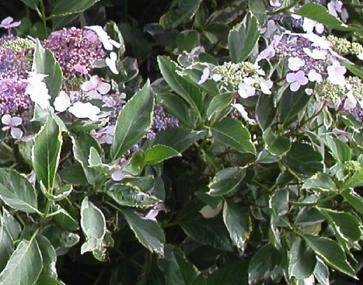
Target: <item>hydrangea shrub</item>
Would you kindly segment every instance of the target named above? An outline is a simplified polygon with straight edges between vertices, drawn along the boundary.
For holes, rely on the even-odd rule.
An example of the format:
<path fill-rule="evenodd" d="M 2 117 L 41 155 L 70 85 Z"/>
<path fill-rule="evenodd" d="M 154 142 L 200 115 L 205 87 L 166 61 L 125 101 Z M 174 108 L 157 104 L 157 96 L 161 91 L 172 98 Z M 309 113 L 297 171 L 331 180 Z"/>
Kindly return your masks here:
<path fill-rule="evenodd" d="M 0 285 L 114 284 L 226 285 L 251 284 L 327 285 L 360 284 L 363 201 L 361 194 L 363 183 L 363 138 L 361 133 L 363 117 L 363 36 L 362 5 L 357 1 L 324 0 L 286 1 L 218 1 L 196 0 L 174 1 L 158 17 L 158 23 L 147 23 L 140 32 L 135 24 L 112 16 L 118 4 L 113 1 L 79 0 L 46 1 L 40 0 L 21 0 L 28 16 L 20 20 L 8 16 L 1 21 L 0 54 L 0 199 L 1 203 L 0 234 Z M 109 15 L 100 26 L 93 15 Z"/>

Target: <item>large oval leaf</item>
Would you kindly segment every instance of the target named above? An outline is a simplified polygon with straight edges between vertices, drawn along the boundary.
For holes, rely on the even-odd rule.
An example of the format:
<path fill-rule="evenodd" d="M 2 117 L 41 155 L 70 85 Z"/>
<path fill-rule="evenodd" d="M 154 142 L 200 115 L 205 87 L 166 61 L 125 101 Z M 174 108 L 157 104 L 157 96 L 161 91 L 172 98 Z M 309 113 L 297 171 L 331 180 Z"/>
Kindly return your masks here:
<path fill-rule="evenodd" d="M 217 173 L 213 179 L 209 186 L 210 191 L 207 193 L 213 196 L 222 196 L 234 191 L 244 178 L 246 173 L 246 169 L 241 167 L 231 167 L 222 170 L 218 172 Z"/>
<path fill-rule="evenodd" d="M 111 148 L 111 156 L 113 160 L 117 159 L 142 138 L 151 125 L 152 121 L 152 116 L 154 105 L 153 93 L 149 82 L 146 82 L 143 88 L 130 99 L 123 108 L 117 119 L 114 139 Z"/>

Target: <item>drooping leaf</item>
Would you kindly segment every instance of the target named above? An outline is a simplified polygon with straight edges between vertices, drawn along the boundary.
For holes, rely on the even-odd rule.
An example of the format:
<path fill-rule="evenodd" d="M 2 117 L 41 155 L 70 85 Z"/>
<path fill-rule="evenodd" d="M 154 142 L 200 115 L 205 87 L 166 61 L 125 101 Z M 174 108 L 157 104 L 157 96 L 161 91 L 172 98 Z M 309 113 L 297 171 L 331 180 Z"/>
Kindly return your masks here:
<path fill-rule="evenodd" d="M 32 156 L 33 165 L 38 181 L 42 183 L 44 187 L 48 190 L 52 188 L 56 174 L 59 162 L 62 143 L 61 133 L 57 124 L 51 115 L 49 115 L 46 124 L 41 128 L 40 132 L 36 136 L 33 148 Z"/>
<path fill-rule="evenodd" d="M 151 125 L 152 121 L 152 116 L 154 105 L 154 100 L 152 91 L 149 82 L 146 82 L 143 88 L 138 92 L 124 105 L 122 110 L 117 119 L 114 139 L 111 148 L 111 156 L 113 160 L 118 158 L 142 138 Z"/>
<path fill-rule="evenodd" d="M 43 263 L 43 270 L 42 274 L 48 276 L 56 278 L 57 276 L 56 261 L 57 263 L 57 256 L 56 252 L 54 248 L 48 239 L 42 235 L 38 235 L 36 238 L 42 257 Z"/>
<path fill-rule="evenodd" d="M 0 171 L 0 196 L 1 200 L 11 207 L 17 210 L 23 211 L 27 213 L 32 213 L 39 212 L 37 209 L 38 205 L 37 200 L 37 195 L 35 190 L 28 180 L 23 176 L 14 170 L 1 168 Z"/>
<path fill-rule="evenodd" d="M 122 209 L 122 213 L 131 229 L 134 233 L 139 242 L 149 250 L 163 256 L 164 252 L 165 237 L 163 231 L 157 222 L 152 220 L 144 219 L 134 212 L 133 210 L 124 208 Z"/>
<path fill-rule="evenodd" d="M 236 26 L 229 32 L 228 39 L 228 44 L 231 60 L 236 63 L 246 60 L 252 52 L 258 40 L 260 34 L 259 33 L 258 21 L 256 17 L 251 13 L 247 13 L 243 21 Z"/>
<path fill-rule="evenodd" d="M 0 274 L 0 285 L 33 285 L 37 280 L 43 268 L 43 261 L 41 253 L 36 239 L 33 237 L 30 241 L 24 240 L 21 241 L 13 253 L 8 261 L 6 266 Z"/>
<path fill-rule="evenodd" d="M 239 120 L 231 118 L 225 118 L 220 122 L 216 124 L 211 128 L 213 137 L 217 142 L 229 147 L 238 152 L 243 153 L 248 153 L 255 154 L 255 148 L 251 140 L 251 136 L 248 130 Z"/>
<path fill-rule="evenodd" d="M 252 230 L 252 226 L 250 218 L 248 209 L 237 204 L 231 202 L 225 201 L 223 211 L 223 217 L 224 223 L 229 233 L 231 239 L 236 246 L 242 251 L 245 249 L 246 243 Z"/>
<path fill-rule="evenodd" d="M 246 173 L 246 169 L 242 167 L 231 167 L 222 170 L 218 172 L 217 173 L 210 184 L 209 185 L 209 190 L 208 194 L 212 196 L 222 196 L 227 194 L 235 190 L 244 178 Z"/>

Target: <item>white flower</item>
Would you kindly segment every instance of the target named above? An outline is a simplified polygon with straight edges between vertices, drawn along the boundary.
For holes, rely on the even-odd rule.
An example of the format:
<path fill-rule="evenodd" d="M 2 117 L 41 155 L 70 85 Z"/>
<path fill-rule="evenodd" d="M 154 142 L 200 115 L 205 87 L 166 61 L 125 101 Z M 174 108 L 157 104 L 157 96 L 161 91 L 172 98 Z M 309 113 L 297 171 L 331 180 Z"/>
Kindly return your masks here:
<path fill-rule="evenodd" d="M 342 12 L 342 8 L 343 4 L 341 1 L 337 0 L 333 0 L 329 2 L 327 6 L 330 14 L 336 17 L 339 15 L 337 14 Z"/>
<path fill-rule="evenodd" d="M 309 71 L 308 76 L 309 81 L 314 82 L 321 83 L 323 80 L 322 75 L 321 77 L 321 73 L 320 75 L 316 70 L 313 69 Z"/>
<path fill-rule="evenodd" d="M 114 47 L 119 48 L 121 47 L 121 44 L 111 39 L 110 37 L 104 30 L 101 26 L 93 25 L 95 26 L 86 26 L 85 28 L 89 29 L 95 32 L 99 38 L 103 45 L 105 49 L 110 51 L 113 50 Z"/>
<path fill-rule="evenodd" d="M 201 77 L 199 81 L 198 80 L 198 84 L 200 84 L 200 85 L 204 83 L 209 79 L 210 73 L 210 69 L 207 67 L 206 66 L 203 70 L 203 72 Z"/>
<path fill-rule="evenodd" d="M 313 44 L 313 46 L 319 47 L 319 48 L 327 50 L 331 48 L 331 43 L 324 37 L 317 35 L 313 33 L 308 33 L 306 34 L 301 34 L 302 37 L 306 38 L 312 42 Z"/>
<path fill-rule="evenodd" d="M 359 54 L 357 56 L 358 59 L 363 60 L 363 52 Z"/>
<path fill-rule="evenodd" d="M 346 82 L 344 75 L 346 72 L 346 68 L 340 65 L 341 64 L 337 61 L 334 61 L 332 65 L 327 67 L 328 76 L 328 80 L 332 83 L 341 86 L 345 86 Z"/>
<path fill-rule="evenodd" d="M 280 7 L 282 4 L 283 3 L 279 0 L 270 0 L 269 2 L 272 7 Z"/>
<path fill-rule="evenodd" d="M 213 74 L 212 79 L 216 82 L 220 81 L 222 78 L 223 77 L 219 74 Z"/>
<path fill-rule="evenodd" d="M 344 102 L 344 109 L 346 110 L 350 110 L 354 109 L 357 105 L 357 103 L 358 103 L 356 99 L 352 93 L 351 91 L 346 94 L 346 96 L 347 96 Z"/>
<path fill-rule="evenodd" d="M 255 89 L 252 85 L 245 83 L 240 83 L 238 87 L 238 93 L 240 96 L 240 97 L 245 99 L 255 95 L 256 91 Z"/>
<path fill-rule="evenodd" d="M 299 90 L 301 86 L 308 84 L 308 78 L 306 77 L 304 72 L 300 70 L 301 71 L 299 71 L 295 73 L 289 73 L 286 75 L 286 79 L 289 84 L 290 82 L 290 90 L 294 92 L 298 91 Z"/>
<path fill-rule="evenodd" d="M 327 55 L 327 50 L 323 50 L 317 49 L 310 50 L 309 48 L 303 48 L 304 52 L 310 57 L 317 60 L 325 60 Z"/>
<path fill-rule="evenodd" d="M 4 126 L 2 129 L 4 131 L 10 130 L 10 133 L 12 137 L 16 139 L 20 139 L 23 135 L 23 131 L 19 128 L 17 127 L 20 126 L 22 123 L 22 118 L 16 116 L 12 117 L 11 115 L 7 114 L 6 114 L 2 116 L 1 121 Z"/>
<path fill-rule="evenodd" d="M 271 89 L 273 85 L 273 82 L 270 80 L 266 80 L 262 79 L 264 80 L 260 80 L 260 82 L 259 82 L 261 90 L 263 93 L 268 95 L 271 94 L 270 88 Z"/>
<path fill-rule="evenodd" d="M 313 89 L 309 88 L 306 88 L 305 91 L 306 94 L 310 96 L 311 95 L 313 94 Z"/>
<path fill-rule="evenodd" d="M 104 95 L 108 93 L 111 89 L 111 85 L 107 83 L 101 81 L 101 79 L 96 75 L 89 78 L 91 79 L 85 82 L 81 85 L 81 89 L 85 92 L 93 99 L 102 99 L 102 95 Z"/>
<path fill-rule="evenodd" d="M 114 171 L 111 175 L 112 180 L 118 182 L 123 180 L 126 175 L 127 174 L 120 169 L 118 169 Z"/>
<path fill-rule="evenodd" d="M 297 71 L 302 67 L 305 65 L 305 61 L 302 59 L 298 57 L 290 57 L 288 60 L 288 65 L 289 69 L 293 71 Z"/>
<path fill-rule="evenodd" d="M 69 108 L 69 112 L 73 114 L 76 117 L 82 119 L 87 119 L 87 118 L 93 121 L 97 121 L 98 119 L 98 114 L 100 113 L 100 109 L 96 106 L 95 106 L 88 102 L 86 103 L 80 102 L 76 102 L 74 105 Z"/>
<path fill-rule="evenodd" d="M 105 60 L 106 65 L 108 66 L 112 73 L 113 72 L 115 74 L 119 74 L 119 70 L 118 72 L 116 64 L 117 62 L 117 54 L 115 52 L 111 52 L 109 56 Z"/>
<path fill-rule="evenodd" d="M 46 85 L 43 81 L 46 76 L 46 75 L 34 73 L 30 73 L 30 75 L 28 79 L 27 78 L 28 85 L 25 92 L 29 95 L 32 101 L 36 103 L 43 109 L 45 109 L 50 106 L 49 101 L 51 97 L 48 92 L 48 89 Z"/>
<path fill-rule="evenodd" d="M 69 97 L 67 93 L 63 91 L 62 90 L 56 98 L 55 98 L 54 102 L 54 106 L 55 110 L 59 112 L 63 112 L 67 110 L 71 104 L 70 98 Z"/>
<path fill-rule="evenodd" d="M 322 34 L 324 31 L 324 25 L 320 23 L 315 21 L 308 18 L 304 18 L 303 26 L 303 30 L 308 33 L 313 33 L 314 29 L 318 34 Z"/>

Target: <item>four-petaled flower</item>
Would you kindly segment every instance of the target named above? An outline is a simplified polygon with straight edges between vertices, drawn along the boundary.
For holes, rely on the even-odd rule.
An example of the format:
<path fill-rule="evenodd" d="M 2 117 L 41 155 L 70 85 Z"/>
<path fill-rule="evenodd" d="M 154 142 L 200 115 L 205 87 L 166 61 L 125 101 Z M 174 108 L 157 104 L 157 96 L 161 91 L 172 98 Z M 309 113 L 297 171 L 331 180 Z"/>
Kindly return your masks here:
<path fill-rule="evenodd" d="M 16 116 L 12 117 L 11 115 L 7 114 L 6 114 L 2 116 L 1 121 L 4 126 L 1 130 L 6 131 L 10 130 L 10 134 L 13 138 L 17 139 L 21 139 L 23 135 L 23 131 L 18 127 L 22 124 L 22 118 Z"/>
<path fill-rule="evenodd" d="M 8 18 L 3 19 L 0 24 L 0 28 L 8 29 L 15 28 L 19 26 L 20 26 L 21 22 L 22 21 L 13 21 L 15 20 L 11 17 L 6 17 Z"/>
<path fill-rule="evenodd" d="M 73 114 L 76 118 L 85 119 L 89 119 L 93 121 L 97 121 L 99 119 L 98 115 L 100 112 L 100 108 L 88 102 L 84 103 L 79 101 L 72 105 L 68 110 L 71 114 Z"/>
<path fill-rule="evenodd" d="M 102 81 L 97 75 L 93 76 L 88 80 L 81 85 L 81 89 L 85 92 L 93 99 L 102 99 L 102 95 L 104 95 L 108 93 L 111 89 L 111 85 Z"/>
<path fill-rule="evenodd" d="M 346 72 L 347 71 L 345 67 L 340 65 L 341 64 L 337 61 L 334 61 L 333 64 L 327 67 L 328 76 L 328 80 L 332 83 L 341 86 L 345 86 L 346 83 L 345 76 L 344 76 Z"/>
<path fill-rule="evenodd" d="M 290 90 L 294 92 L 299 90 L 301 86 L 308 84 L 309 80 L 308 79 L 303 71 L 299 71 L 295 73 L 288 73 L 286 77 L 287 82 L 290 83 Z"/>

